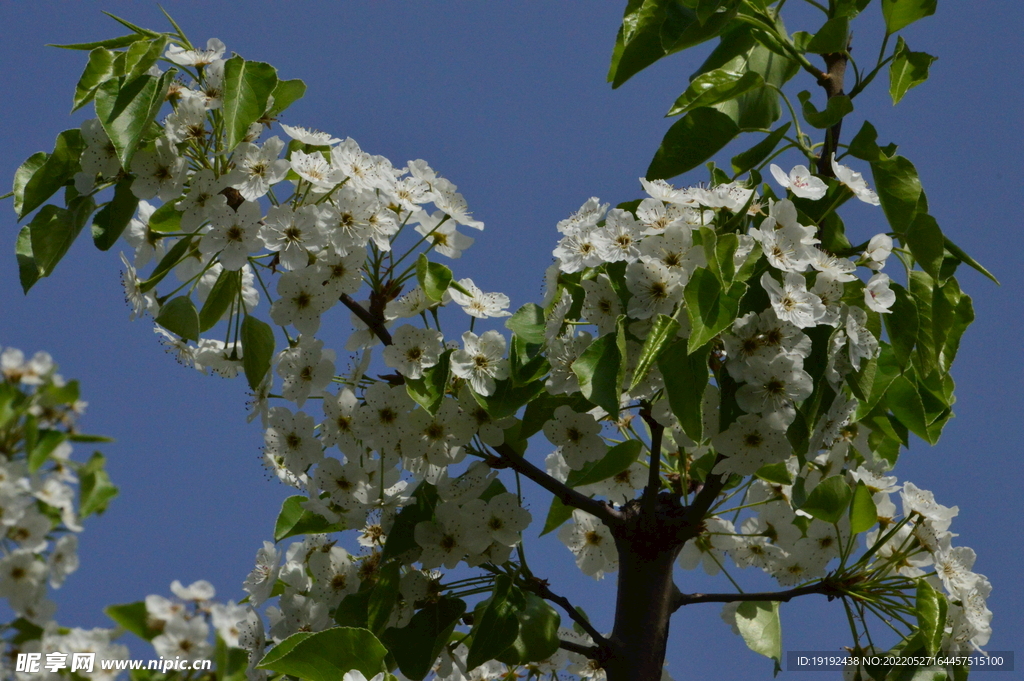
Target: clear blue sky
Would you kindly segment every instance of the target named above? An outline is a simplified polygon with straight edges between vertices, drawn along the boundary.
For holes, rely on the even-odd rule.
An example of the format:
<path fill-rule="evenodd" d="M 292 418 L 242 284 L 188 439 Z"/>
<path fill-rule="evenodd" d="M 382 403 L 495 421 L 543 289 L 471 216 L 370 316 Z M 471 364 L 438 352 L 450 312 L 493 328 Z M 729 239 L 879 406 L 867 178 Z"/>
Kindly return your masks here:
<path fill-rule="evenodd" d="M 217 36 L 245 58 L 272 62 L 284 78 L 304 78 L 308 95 L 288 111 L 285 122 L 327 130 L 397 162 L 422 157 L 455 182 L 487 229 L 455 269 L 486 289 L 508 292 L 515 307 L 537 298 L 556 235 L 554 225 L 593 194 L 613 203 L 640 197 L 638 181 L 670 122 L 661 118 L 704 55 L 668 58 L 614 92 L 604 80 L 622 3 L 165 3 L 195 43 Z M 90 521 L 81 537 L 82 567 L 55 596 L 61 625 L 109 626 L 101 607 L 167 593 L 171 580 L 210 579 L 223 599 L 242 597 L 241 584 L 262 541 L 269 538 L 286 487 L 266 479 L 258 460 L 262 433 L 244 420 L 245 383 L 208 377 L 178 367 L 158 344 L 149 321 L 129 323 L 115 253 L 98 253 L 84 234 L 50 279 L 42 280 L 26 298 L 21 294 L 13 252 L 17 229 L 9 201 L 0 233 L 0 345 L 52 352 L 66 376 L 80 378 L 90 407 L 83 427 L 118 438 L 104 449 L 121 494 L 104 517 Z M 974 298 L 978 319 L 963 340 L 956 368 L 958 413 L 935 448 L 916 440 L 900 461 L 896 474 L 934 492 L 938 501 L 962 509 L 951 529 L 979 554 L 975 569 L 992 580 L 993 650 L 1011 650 L 1024 636 L 1020 538 L 1024 532 L 1022 494 L 1022 236 L 1020 52 L 1024 5 L 1010 0 L 981 3 L 942 2 L 938 13 L 905 31 L 910 47 L 938 55 L 930 80 L 893 109 L 881 77 L 844 128 L 851 135 L 865 116 L 875 122 L 882 142 L 895 141 L 918 167 L 934 214 L 947 234 L 1001 278 L 1001 288 L 962 267 L 960 283 Z M 111 1 L 102 3 L 12 2 L 0 4 L 0 118 L 3 124 L 0 176 L 7 179 L 32 152 L 51 149 L 56 133 L 79 124 L 84 114 L 66 115 L 86 55 L 42 46 L 107 38 L 121 32 L 101 8 L 153 29 L 165 27 L 155 4 Z M 693 605 L 673 619 L 668 662 L 675 679 L 766 678 L 771 663 L 749 651 L 719 619 L 716 605 Z M 834 650 L 850 642 L 840 605 L 814 598 L 782 607 L 784 649 Z M 595 584 L 578 573 L 560 543 L 542 541 L 534 550 L 553 586 L 586 607 L 601 629 L 610 629 L 614 579 Z M 874 59 L 878 21 L 855 23 L 855 56 Z M 861 211 L 848 228 L 862 239 L 886 229 L 881 211 Z M 728 590 L 693 572 L 676 577 L 683 591 Z M 681 181 L 707 180 L 696 170 Z M 810 681 L 818 674 L 782 674 Z M 805 89 L 818 89 L 802 74 Z"/>

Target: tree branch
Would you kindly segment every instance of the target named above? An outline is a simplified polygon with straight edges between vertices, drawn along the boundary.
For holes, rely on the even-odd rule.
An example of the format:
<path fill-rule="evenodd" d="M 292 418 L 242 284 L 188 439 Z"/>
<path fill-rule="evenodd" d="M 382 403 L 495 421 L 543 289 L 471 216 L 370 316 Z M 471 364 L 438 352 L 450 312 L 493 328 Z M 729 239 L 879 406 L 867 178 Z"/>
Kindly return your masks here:
<path fill-rule="evenodd" d="M 691 594 L 677 593 L 673 602 L 673 612 L 683 606 L 698 603 L 725 603 L 745 601 L 776 601 L 787 602 L 792 599 L 803 595 L 816 594 L 828 595 L 830 599 L 843 593 L 836 585 L 827 579 L 818 583 L 785 591 L 752 593 L 703 594 L 699 593 Z"/>
<path fill-rule="evenodd" d="M 568 651 L 580 654 L 590 659 L 599 660 L 600 649 L 595 646 L 587 646 L 562 640 L 559 640 L 559 647 Z"/>
<path fill-rule="evenodd" d="M 582 510 L 594 516 L 610 527 L 622 523 L 621 513 L 613 507 L 605 502 L 595 500 L 569 487 L 527 461 L 506 444 L 501 444 L 492 448 L 498 453 L 498 467 L 503 465 L 513 469 L 553 494 L 565 505 Z"/>
<path fill-rule="evenodd" d="M 650 517 L 655 511 L 657 496 L 661 489 L 660 466 L 663 433 L 665 428 L 653 418 L 649 404 L 645 402 L 639 413 L 650 429 L 651 433 L 649 471 L 648 482 L 644 490 L 642 500 L 643 512 Z"/>
<path fill-rule="evenodd" d="M 384 320 L 372 314 L 364 308 L 347 294 L 342 293 L 339 300 L 354 313 L 381 341 L 386 346 L 391 345 L 393 341 L 391 336 L 384 324 Z"/>
<path fill-rule="evenodd" d="M 827 54 L 823 55 L 827 70 L 818 80 L 818 84 L 823 87 L 829 100 L 836 96 L 844 94 L 844 82 L 849 50 L 852 42 L 852 33 L 847 44 L 847 51 Z M 831 155 L 837 151 L 842 125 L 842 118 L 837 123 L 827 130 L 821 154 L 818 160 L 817 174 L 828 177 L 835 177 L 831 165 Z"/>
<path fill-rule="evenodd" d="M 552 592 L 546 581 L 530 576 L 521 586 L 527 590 L 546 600 L 550 601 L 560 606 L 569 616 L 575 622 L 588 634 L 598 646 L 592 649 L 596 651 L 607 646 L 607 640 L 571 603 L 566 597 L 558 595 Z"/>

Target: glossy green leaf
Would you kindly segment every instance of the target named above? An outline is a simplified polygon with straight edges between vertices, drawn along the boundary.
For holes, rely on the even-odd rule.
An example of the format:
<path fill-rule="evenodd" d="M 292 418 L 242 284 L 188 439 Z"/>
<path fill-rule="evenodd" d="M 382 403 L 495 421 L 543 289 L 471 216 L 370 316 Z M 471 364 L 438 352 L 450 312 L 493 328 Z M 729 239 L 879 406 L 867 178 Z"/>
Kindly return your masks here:
<path fill-rule="evenodd" d="M 148 224 L 150 231 L 161 233 L 168 233 L 181 231 L 181 221 L 182 213 L 175 209 L 174 201 L 165 203 L 155 210 L 151 216 Z"/>
<path fill-rule="evenodd" d="M 610 478 L 626 470 L 638 459 L 642 446 L 639 440 L 627 440 L 609 449 L 606 455 L 597 461 L 585 465 L 582 469 L 571 471 L 566 481 L 568 487 L 575 487 L 593 484 Z"/>
<path fill-rule="evenodd" d="M 57 446 L 69 438 L 66 433 L 56 430 L 43 430 L 39 432 L 38 438 L 29 450 L 27 460 L 29 471 L 34 473 L 43 465 L 53 452 Z"/>
<path fill-rule="evenodd" d="M 145 133 L 163 104 L 170 85 L 177 71 L 172 68 L 160 76 L 141 75 L 131 80 L 110 79 L 101 84 L 95 92 L 95 103 L 97 115 L 116 152 L 123 169 L 130 169 L 131 162 Z"/>
<path fill-rule="evenodd" d="M 704 392 L 709 380 L 709 371 L 707 362 L 711 345 L 707 344 L 690 353 L 685 341 L 680 340 L 667 348 L 662 354 L 658 362 L 664 381 L 666 394 L 672 411 L 686 434 L 697 443 L 706 438 L 703 432 L 702 403 Z"/>
<path fill-rule="evenodd" d="M 905 241 L 913 256 L 924 270 L 934 278 L 939 279 L 940 271 L 944 255 L 944 237 L 935 219 L 928 214 L 918 212 L 907 230 L 905 236 Z"/>
<path fill-rule="evenodd" d="M 132 177 L 125 177 L 116 183 L 114 196 L 111 201 L 100 209 L 93 218 L 91 230 L 93 240 L 98 249 L 105 251 L 110 249 L 118 239 L 130 223 L 137 209 L 139 200 L 131 191 Z"/>
<path fill-rule="evenodd" d="M 736 625 L 749 648 L 755 652 L 780 662 L 781 658 L 781 625 L 779 617 L 779 602 L 745 601 L 740 604 L 736 611 Z"/>
<path fill-rule="evenodd" d="M 819 112 L 810 100 L 811 96 L 809 91 L 803 91 L 797 94 L 801 103 L 803 116 L 808 123 L 814 127 L 821 129 L 831 128 L 854 110 L 852 102 L 848 96 L 844 95 L 833 96 L 827 100 L 826 108 Z"/>
<path fill-rule="evenodd" d="M 421 681 L 429 672 L 456 625 L 466 610 L 465 601 L 443 595 L 437 602 L 428 603 L 416 612 L 405 627 L 388 629 L 384 634 L 383 639 L 394 656 L 401 673 L 413 681 Z"/>
<path fill-rule="evenodd" d="M 519 308 L 505 323 L 506 328 L 510 329 L 515 335 L 530 344 L 541 345 L 546 342 L 544 313 L 542 308 L 534 303 L 528 303 Z"/>
<path fill-rule="evenodd" d="M 208 295 L 199 313 L 199 328 L 201 332 L 208 330 L 218 323 L 239 295 L 241 275 L 241 271 L 222 270 Z"/>
<path fill-rule="evenodd" d="M 917 584 L 915 609 L 918 625 L 918 630 L 923 640 L 927 655 L 936 655 L 940 650 L 946 624 L 947 603 L 945 597 L 931 586 L 926 579 L 918 579 Z"/>
<path fill-rule="evenodd" d="M 150 37 L 144 34 L 134 33 L 128 35 L 105 40 L 86 43 L 68 44 L 49 44 L 46 46 L 73 50 L 90 51 L 100 48 L 115 49 L 127 47 L 140 40 L 146 40 Z"/>
<path fill-rule="evenodd" d="M 899 235 L 905 234 L 916 216 L 922 192 L 922 186 L 916 169 L 910 161 L 900 155 L 889 158 L 881 158 L 871 163 L 874 182 L 883 210 L 892 229 Z"/>
<path fill-rule="evenodd" d="M 194 304 L 188 294 L 174 298 L 162 305 L 158 314 L 155 319 L 156 323 L 184 339 L 198 341 L 200 327 L 199 316 Z"/>
<path fill-rule="evenodd" d="M 474 399 L 485 409 L 492 419 L 500 419 L 516 415 L 519 409 L 527 404 L 544 391 L 544 381 L 540 380 L 524 385 L 516 386 L 510 378 L 505 380 L 497 381 L 493 394 L 486 396 L 473 392 Z"/>
<path fill-rule="evenodd" d="M 680 328 L 680 323 L 668 315 L 659 314 L 655 319 L 641 349 L 640 354 L 628 391 L 635 389 L 644 379 L 652 366 L 654 366 L 662 352 L 668 345 L 674 341 Z"/>
<path fill-rule="evenodd" d="M 703 107 L 691 111 L 668 130 L 646 173 L 647 180 L 669 179 L 694 168 L 708 160 L 739 134 L 740 130 L 736 123 L 729 116 L 711 108 Z"/>
<path fill-rule="evenodd" d="M 422 377 L 418 379 L 412 379 L 406 378 L 405 382 L 407 393 L 419 404 L 431 414 L 435 414 L 443 399 L 448 385 L 449 378 L 450 358 L 453 351 L 447 350 L 441 354 L 436 365 L 425 370 Z"/>
<path fill-rule="evenodd" d="M 153 289 L 186 255 L 191 245 L 192 239 L 191 235 L 181 239 L 162 257 L 160 261 L 154 269 L 149 278 L 144 281 L 140 282 L 140 291 L 144 293 Z"/>
<path fill-rule="evenodd" d="M 882 12 L 885 22 L 887 33 L 893 34 L 914 22 L 935 13 L 937 5 L 937 0 L 881 0 Z"/>
<path fill-rule="evenodd" d="M 273 118 L 277 116 L 305 94 L 306 86 L 302 80 L 298 79 L 290 80 L 278 80 L 272 94 L 273 101 L 267 113 L 268 117 Z"/>
<path fill-rule="evenodd" d="M 863 481 L 858 481 L 850 506 L 850 532 L 855 535 L 870 529 L 878 522 L 877 509 L 871 493 Z"/>
<path fill-rule="evenodd" d="M 807 52 L 815 54 L 824 54 L 845 52 L 848 46 L 849 28 L 849 20 L 847 16 L 838 15 L 827 20 L 814 36 L 805 48 Z"/>
<path fill-rule="evenodd" d="M 835 16 L 844 16 L 850 18 L 854 17 L 866 8 L 866 6 L 873 0 L 836 0 L 835 5 Z"/>
<path fill-rule="evenodd" d="M 336 523 L 332 523 L 321 515 L 308 511 L 301 506 L 302 502 L 308 501 L 306 497 L 295 495 L 287 498 L 284 502 L 275 524 L 274 535 L 275 542 L 294 536 L 310 534 L 324 534 L 345 530 L 346 526 L 343 520 Z"/>
<path fill-rule="evenodd" d="M 111 500 L 116 497 L 119 491 L 117 486 L 113 485 L 105 469 L 105 458 L 100 452 L 94 452 L 85 465 L 79 469 L 80 495 L 79 514 L 82 519 L 92 514 L 102 514 Z"/>
<path fill-rule="evenodd" d="M 1001 283 L 985 268 L 981 265 L 959 247 L 947 238 L 944 241 L 945 248 L 954 256 L 977 271 L 985 276 L 998 285 Z"/>
<path fill-rule="evenodd" d="M 543 599 L 532 593 L 525 593 L 526 605 L 518 614 L 520 622 L 519 638 L 517 642 L 522 644 L 522 662 L 535 662 L 545 660 L 554 655 L 559 650 L 559 640 L 558 631 L 561 624 L 561 615 Z"/>
<path fill-rule="evenodd" d="M 794 481 L 792 476 L 789 471 L 784 462 L 764 465 L 755 472 L 756 477 L 771 483 L 786 485 L 792 485 Z"/>
<path fill-rule="evenodd" d="M 37 213 L 28 226 L 31 238 L 31 251 L 41 277 L 49 276 L 57 264 L 66 254 L 83 227 L 95 205 L 91 197 L 82 197 L 73 201 L 71 209 L 65 209 L 50 205 L 45 206 Z"/>
<path fill-rule="evenodd" d="M 400 575 L 400 563 L 393 561 L 383 565 L 378 573 L 377 581 L 371 592 L 368 604 L 368 628 L 378 636 L 383 632 L 393 609 L 399 600 Z"/>
<path fill-rule="evenodd" d="M 416 273 L 421 288 L 429 299 L 433 301 L 440 301 L 452 282 L 453 277 L 450 269 L 442 264 L 430 262 L 422 252 L 416 261 Z"/>
<path fill-rule="evenodd" d="M 16 240 L 15 251 L 19 274 L 19 281 L 26 295 L 40 277 L 39 268 L 32 253 L 31 234 L 30 228 L 27 224 L 20 230 Z"/>
<path fill-rule="evenodd" d="M 543 536 L 559 527 L 571 518 L 573 513 L 573 508 L 564 504 L 558 497 L 553 496 L 549 508 L 542 531 L 539 536 Z"/>
<path fill-rule="evenodd" d="M 162 632 L 157 629 L 153 629 L 148 626 L 149 617 L 145 602 L 141 601 L 132 603 L 107 606 L 103 612 L 122 628 L 146 640 L 150 641 Z"/>
<path fill-rule="evenodd" d="M 148 72 L 162 56 L 168 41 L 165 36 L 159 36 L 150 40 L 133 43 L 124 55 L 124 78 L 129 81 Z"/>
<path fill-rule="evenodd" d="M 338 681 L 347 671 L 358 670 L 368 679 L 385 670 L 384 660 L 389 652 L 372 633 L 365 629 L 336 627 L 315 633 L 302 632 L 292 635 L 270 650 L 257 665 L 257 669 L 268 669 L 282 674 L 286 674 L 310 681 Z"/>
<path fill-rule="evenodd" d="M 38 152 L 25 161 L 15 174 L 14 187 L 14 207 L 20 219 L 39 207 L 62 187 L 73 181 L 75 174 L 80 171 L 79 158 L 86 145 L 78 128 L 62 131 L 57 137 L 52 154 Z"/>
<path fill-rule="evenodd" d="M 807 496 L 806 501 L 800 506 L 801 510 L 823 521 L 831 524 L 839 521 L 847 510 L 853 496 L 853 492 L 842 475 L 837 475 L 823 479 Z"/>
<path fill-rule="evenodd" d="M 880 149 L 877 144 L 877 132 L 873 125 L 869 122 L 865 121 L 859 131 L 850 142 L 848 151 L 852 156 L 872 163 L 880 159 L 881 153 Z"/>
<path fill-rule="evenodd" d="M 899 421 L 912 432 L 931 444 L 934 444 L 928 432 L 928 425 L 923 404 L 917 386 L 905 376 L 899 376 L 891 383 L 886 396 L 886 404 Z"/>
<path fill-rule="evenodd" d="M 471 631 L 472 639 L 466 660 L 467 669 L 473 669 L 499 655 L 515 641 L 518 635 L 520 625 L 515 608 L 510 598 L 513 587 L 511 579 L 503 574 L 495 578 L 494 591 L 481 617 L 477 618 Z"/>
<path fill-rule="evenodd" d="M 739 308 L 739 303 L 748 286 L 740 282 L 734 282 L 726 292 L 716 276 L 708 269 L 698 268 L 692 275 L 684 290 L 684 296 L 691 325 L 691 334 L 689 339 L 688 348 L 691 353 L 701 347 L 734 322 L 737 316 Z"/>
<path fill-rule="evenodd" d="M 402 555 L 409 551 L 419 550 L 419 546 L 415 540 L 414 530 L 417 523 L 431 520 L 439 498 L 435 486 L 422 481 L 411 495 L 415 501 L 404 506 L 396 518 L 395 522 L 387 536 L 381 559 L 387 561 Z"/>
<path fill-rule="evenodd" d="M 261 118 L 267 109 L 268 102 L 278 83 L 277 72 L 271 65 L 260 62 L 247 61 L 236 55 L 225 62 L 224 67 L 222 112 L 225 128 L 227 152 L 234 149 L 245 137 L 251 124 Z"/>
<path fill-rule="evenodd" d="M 919 332 L 919 326 L 917 308 L 913 298 L 905 288 L 893 282 L 889 285 L 896 297 L 890 312 L 883 317 L 894 355 L 901 368 L 906 366 L 910 360 Z"/>
<path fill-rule="evenodd" d="M 712 106 L 735 98 L 757 87 L 763 86 L 764 82 L 760 75 L 754 72 L 738 73 L 720 69 L 699 75 L 692 81 L 687 89 L 675 102 L 666 116 L 676 116 L 698 108 Z"/>
<path fill-rule="evenodd" d="M 909 89 L 913 88 L 927 80 L 930 66 L 937 58 L 923 52 L 912 52 L 908 49 L 902 35 L 898 39 L 894 58 L 890 65 L 890 94 L 894 105 L 900 101 Z"/>
<path fill-rule="evenodd" d="M 255 317 L 246 314 L 241 325 L 241 340 L 243 352 L 242 358 L 245 375 L 251 389 L 256 392 L 270 368 L 275 348 L 275 341 L 273 331 L 269 325 Z"/>
<path fill-rule="evenodd" d="M 739 175 L 761 164 L 776 148 L 791 126 L 792 122 L 787 122 L 770 133 L 762 140 L 748 150 L 733 157 L 731 163 L 734 174 Z"/>
<path fill-rule="evenodd" d="M 617 325 L 617 330 L 606 334 L 594 342 L 572 363 L 571 368 L 578 378 L 581 392 L 590 402 L 601 407 L 614 416 L 618 413 L 621 389 L 625 366 L 625 341 L 623 325 L 621 321 Z"/>

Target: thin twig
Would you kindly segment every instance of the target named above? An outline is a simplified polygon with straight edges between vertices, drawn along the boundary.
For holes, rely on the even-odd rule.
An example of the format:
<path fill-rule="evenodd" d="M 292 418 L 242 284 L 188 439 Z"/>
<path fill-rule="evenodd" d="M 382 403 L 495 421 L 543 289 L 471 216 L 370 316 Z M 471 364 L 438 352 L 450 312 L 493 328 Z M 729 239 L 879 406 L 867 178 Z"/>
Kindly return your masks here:
<path fill-rule="evenodd" d="M 607 647 L 607 640 L 572 604 L 566 597 L 558 595 L 552 592 L 546 581 L 535 578 L 532 578 L 521 584 L 522 587 L 542 598 L 558 605 L 586 632 L 599 647 Z"/>
<path fill-rule="evenodd" d="M 391 335 L 385 327 L 383 320 L 379 319 L 364 308 L 347 294 L 342 293 L 339 300 L 354 313 L 381 341 L 386 347 L 393 343 Z"/>
<path fill-rule="evenodd" d="M 598 659 L 599 657 L 600 649 L 595 646 L 587 646 L 562 640 L 559 640 L 559 647 L 568 651 L 580 654 L 590 659 Z"/>
<path fill-rule="evenodd" d="M 800 596 L 812 594 L 820 594 L 834 596 L 840 594 L 836 586 L 826 580 L 815 584 L 779 592 L 742 593 L 692 594 L 676 594 L 673 603 L 673 611 L 683 606 L 698 603 L 726 603 L 744 601 L 776 601 L 787 602 L 792 599 Z"/>

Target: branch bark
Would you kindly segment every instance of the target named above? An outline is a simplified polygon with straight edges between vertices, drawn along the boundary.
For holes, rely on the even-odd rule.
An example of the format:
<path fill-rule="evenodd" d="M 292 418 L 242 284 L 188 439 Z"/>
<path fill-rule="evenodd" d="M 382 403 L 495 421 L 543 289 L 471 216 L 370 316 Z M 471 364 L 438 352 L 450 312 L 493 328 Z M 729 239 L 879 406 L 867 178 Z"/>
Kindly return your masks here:
<path fill-rule="evenodd" d="M 852 34 L 847 44 L 847 51 L 822 55 L 826 64 L 826 70 L 818 80 L 818 84 L 825 89 L 827 100 L 840 95 L 844 94 L 844 82 L 848 59 L 848 53 L 852 39 Z M 837 151 L 842 125 L 842 118 L 833 126 L 827 130 L 821 154 L 818 160 L 817 174 L 828 177 L 835 177 L 831 164 L 831 157 Z"/>
<path fill-rule="evenodd" d="M 597 645 L 593 650 L 595 655 L 587 655 L 595 660 L 597 652 L 607 646 L 607 640 L 572 604 L 566 597 L 558 595 L 552 592 L 546 581 L 535 578 L 530 578 L 524 583 L 520 584 L 521 587 L 544 599 L 559 605 L 568 615 L 577 624 L 588 634 Z"/>
<path fill-rule="evenodd" d="M 391 335 L 385 327 L 383 318 L 373 314 L 364 308 L 347 294 L 342 293 L 339 300 L 354 313 L 381 341 L 386 347 L 393 343 Z"/>
<path fill-rule="evenodd" d="M 673 611 L 683 606 L 698 603 L 725 603 L 745 601 L 776 601 L 787 602 L 792 599 L 803 595 L 816 594 L 826 595 L 831 598 L 841 595 L 843 591 L 826 579 L 816 584 L 778 592 L 707 594 L 696 593 L 692 594 L 676 594 Z"/>

